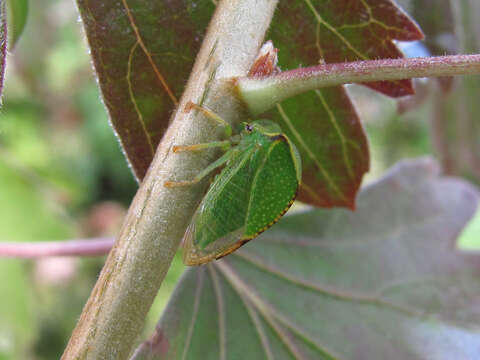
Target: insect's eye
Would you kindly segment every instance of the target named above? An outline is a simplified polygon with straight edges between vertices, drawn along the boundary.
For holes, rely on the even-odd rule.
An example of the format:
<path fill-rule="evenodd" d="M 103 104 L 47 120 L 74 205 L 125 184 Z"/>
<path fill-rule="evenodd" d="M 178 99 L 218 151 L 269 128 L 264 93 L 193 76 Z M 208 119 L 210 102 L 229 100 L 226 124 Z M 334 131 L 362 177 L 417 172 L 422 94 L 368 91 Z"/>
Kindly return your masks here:
<path fill-rule="evenodd" d="M 245 131 L 250 132 L 254 131 L 253 130 L 253 126 L 250 124 L 246 124 L 245 127 Z"/>

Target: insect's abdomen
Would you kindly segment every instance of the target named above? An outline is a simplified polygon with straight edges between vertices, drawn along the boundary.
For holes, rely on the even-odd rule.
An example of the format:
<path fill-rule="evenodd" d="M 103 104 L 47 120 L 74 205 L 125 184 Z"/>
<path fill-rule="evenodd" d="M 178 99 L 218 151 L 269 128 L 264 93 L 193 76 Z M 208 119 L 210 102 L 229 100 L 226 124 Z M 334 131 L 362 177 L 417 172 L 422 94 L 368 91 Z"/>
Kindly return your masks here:
<path fill-rule="evenodd" d="M 295 166 L 290 147 L 285 138 L 281 137 L 270 145 L 263 165 L 259 167 L 253 181 L 251 193 L 250 206 L 247 214 L 245 238 L 252 238 L 264 231 L 271 226 L 286 212 L 293 202 L 295 198 L 299 184 L 298 183 Z"/>

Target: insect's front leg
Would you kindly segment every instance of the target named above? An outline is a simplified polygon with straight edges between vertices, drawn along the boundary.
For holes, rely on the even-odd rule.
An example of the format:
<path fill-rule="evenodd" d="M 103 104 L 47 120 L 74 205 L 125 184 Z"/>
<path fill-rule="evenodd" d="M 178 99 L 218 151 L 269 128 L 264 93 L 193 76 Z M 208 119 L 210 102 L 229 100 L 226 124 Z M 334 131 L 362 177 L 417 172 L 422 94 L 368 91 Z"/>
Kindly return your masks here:
<path fill-rule="evenodd" d="M 166 181 L 163 186 L 170 187 L 189 186 L 197 183 L 212 171 L 217 168 L 225 164 L 231 156 L 233 152 L 229 151 L 233 144 L 238 143 L 237 137 L 232 137 L 232 128 L 230 124 L 212 111 L 189 101 L 185 108 L 185 112 L 189 112 L 193 109 L 200 111 L 204 116 L 217 122 L 225 127 L 225 133 L 230 140 L 208 142 L 210 143 L 203 143 L 191 145 L 177 145 L 172 148 L 173 152 L 200 151 L 205 149 L 218 148 L 222 148 L 226 153 L 216 161 L 210 165 L 196 176 L 195 178 L 189 181 L 180 181 L 176 182 L 172 181 Z"/>
<path fill-rule="evenodd" d="M 185 112 L 188 112 L 192 110 L 190 109 L 194 109 L 201 112 L 204 116 L 210 119 L 215 121 L 221 125 L 223 125 L 225 129 L 225 134 L 228 138 L 232 136 L 232 126 L 224 119 L 217 114 L 210 110 L 204 107 L 194 103 L 190 101 L 186 104 L 185 108 Z"/>
<path fill-rule="evenodd" d="M 224 155 L 219 158 L 198 174 L 191 180 L 183 181 L 166 181 L 164 184 L 165 187 L 176 187 L 187 186 L 192 185 L 197 183 L 210 173 L 217 168 L 222 166 L 230 159 L 232 155 L 232 151 L 227 151 Z"/>

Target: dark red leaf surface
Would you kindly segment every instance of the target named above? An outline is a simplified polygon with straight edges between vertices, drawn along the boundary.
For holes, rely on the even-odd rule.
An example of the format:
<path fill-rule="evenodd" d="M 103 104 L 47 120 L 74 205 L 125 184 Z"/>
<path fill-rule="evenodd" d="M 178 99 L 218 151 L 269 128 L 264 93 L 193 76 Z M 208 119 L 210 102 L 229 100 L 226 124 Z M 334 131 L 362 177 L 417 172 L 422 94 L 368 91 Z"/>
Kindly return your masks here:
<path fill-rule="evenodd" d="M 303 52 L 311 59 L 317 59 L 313 64 L 320 61 L 332 63 L 361 60 L 389 58 L 399 58 L 403 56 L 392 40 L 407 41 L 423 39 L 423 34 L 416 24 L 400 9 L 390 0 L 353 0 L 331 1 L 306 0 L 305 2 L 280 2 L 279 9 L 282 18 L 298 29 L 295 39 L 303 48 Z M 413 94 L 413 88 L 410 80 L 393 81 L 370 83 L 367 86 L 392 97 L 398 97 Z"/>
<path fill-rule="evenodd" d="M 211 1 L 164 1 L 116 0 L 98 1 L 78 0 L 78 4 L 88 40 L 104 100 L 110 114 L 111 123 L 119 137 L 124 151 L 137 178 L 142 179 L 152 159 L 158 144 L 168 125 L 169 119 L 186 82 L 214 6 Z"/>

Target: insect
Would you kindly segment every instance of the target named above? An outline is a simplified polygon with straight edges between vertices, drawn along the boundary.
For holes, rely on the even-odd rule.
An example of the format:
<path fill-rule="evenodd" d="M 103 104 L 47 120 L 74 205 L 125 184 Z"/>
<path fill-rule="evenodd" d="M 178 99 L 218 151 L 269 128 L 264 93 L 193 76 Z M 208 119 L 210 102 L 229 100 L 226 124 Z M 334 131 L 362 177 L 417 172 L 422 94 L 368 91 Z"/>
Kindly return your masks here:
<path fill-rule="evenodd" d="M 215 259 L 219 259 L 231 253 L 273 225 L 291 206 L 296 196 L 301 180 L 301 159 L 295 146 L 274 122 L 267 120 L 260 120 L 249 123 L 243 123 L 243 130 L 237 135 L 231 136 L 232 130 L 229 124 L 211 111 L 190 102 L 187 106 L 200 111 L 206 116 L 224 125 L 228 140 L 209 143 L 174 147 L 173 152 L 188 151 L 196 151 L 213 147 L 221 147 L 226 149 L 226 153 L 197 175 L 193 180 L 177 182 L 167 181 L 164 186 L 171 187 L 185 186 L 195 184 L 215 169 L 224 166 L 220 173 L 216 176 L 197 209 L 183 239 L 184 252 L 183 260 L 186 265 L 200 265 Z"/>

